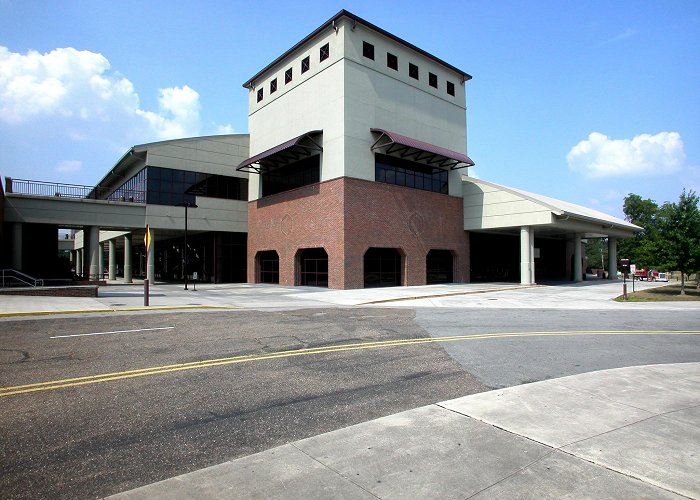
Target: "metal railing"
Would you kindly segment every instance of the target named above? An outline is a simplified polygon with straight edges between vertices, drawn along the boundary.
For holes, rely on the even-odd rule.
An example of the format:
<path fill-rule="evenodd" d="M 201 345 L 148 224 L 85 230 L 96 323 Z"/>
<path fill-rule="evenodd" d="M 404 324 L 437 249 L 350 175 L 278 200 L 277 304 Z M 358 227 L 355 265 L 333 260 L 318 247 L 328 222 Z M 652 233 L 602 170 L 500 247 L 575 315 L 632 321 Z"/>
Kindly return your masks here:
<path fill-rule="evenodd" d="M 24 194 L 36 196 L 55 197 L 60 197 L 74 199 L 88 199 L 129 202 L 138 203 L 145 203 L 145 192 L 141 190 L 134 190 L 121 188 L 113 190 L 98 186 L 86 186 L 70 184 L 19 179 L 5 178 L 5 192 L 9 193 Z"/>
<path fill-rule="evenodd" d="M 0 272 L 1 287 L 22 286 L 29 286 L 31 287 L 44 286 L 44 279 L 37 279 L 13 269 L 2 269 Z"/>

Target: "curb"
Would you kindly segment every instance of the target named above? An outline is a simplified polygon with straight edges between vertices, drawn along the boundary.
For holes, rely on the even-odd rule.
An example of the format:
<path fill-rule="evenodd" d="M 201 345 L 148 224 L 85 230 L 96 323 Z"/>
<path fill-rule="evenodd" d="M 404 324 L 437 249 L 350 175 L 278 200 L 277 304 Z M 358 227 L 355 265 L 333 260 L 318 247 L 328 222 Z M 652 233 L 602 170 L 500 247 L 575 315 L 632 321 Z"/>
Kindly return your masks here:
<path fill-rule="evenodd" d="M 0 318 L 6 317 L 41 316 L 67 314 L 105 313 L 118 312 L 137 312 L 150 311 L 173 310 L 204 309 L 241 309 L 237 306 L 194 305 L 184 306 L 150 306 L 123 308 L 108 308 L 77 310 L 66 310 L 38 311 L 4 312 L 0 313 Z"/>
<path fill-rule="evenodd" d="M 534 285 L 527 285 L 516 287 L 500 288 L 484 290 L 469 291 L 438 294 L 433 295 L 415 296 L 386 299 L 372 301 L 356 304 L 360 306 L 401 301 L 415 300 L 456 296 L 464 295 L 481 294 L 495 292 L 520 290 L 530 288 L 541 287 L 545 285 L 532 284 Z"/>

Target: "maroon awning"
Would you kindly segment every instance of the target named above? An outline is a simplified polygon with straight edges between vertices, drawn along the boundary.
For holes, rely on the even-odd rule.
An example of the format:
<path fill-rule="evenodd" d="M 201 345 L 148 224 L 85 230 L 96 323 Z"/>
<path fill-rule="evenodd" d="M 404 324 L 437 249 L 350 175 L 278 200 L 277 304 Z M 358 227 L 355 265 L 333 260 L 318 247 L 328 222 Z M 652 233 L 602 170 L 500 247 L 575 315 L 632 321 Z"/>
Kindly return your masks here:
<path fill-rule="evenodd" d="M 443 168 L 457 169 L 476 165 L 469 157 L 463 154 L 438 146 L 392 132 L 377 128 L 373 128 L 369 130 L 380 135 L 371 148 L 372 151 L 382 150 L 386 154 L 407 158 L 422 163 Z"/>
<path fill-rule="evenodd" d="M 322 133 L 320 130 L 311 131 L 289 140 L 243 161 L 236 168 L 237 171 L 242 171 L 259 174 L 294 162 L 322 151 L 322 147 L 312 138 Z"/>

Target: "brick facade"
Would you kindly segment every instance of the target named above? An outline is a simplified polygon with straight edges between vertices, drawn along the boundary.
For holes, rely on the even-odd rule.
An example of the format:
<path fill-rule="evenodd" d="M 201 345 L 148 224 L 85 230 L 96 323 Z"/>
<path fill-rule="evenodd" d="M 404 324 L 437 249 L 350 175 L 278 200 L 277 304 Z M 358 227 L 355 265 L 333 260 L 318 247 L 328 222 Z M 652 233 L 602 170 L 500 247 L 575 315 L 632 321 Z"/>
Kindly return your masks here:
<path fill-rule="evenodd" d="M 468 234 L 463 229 L 463 203 L 462 198 L 381 183 L 342 177 L 263 198 L 249 203 L 248 282 L 256 282 L 255 256 L 259 251 L 276 250 L 280 259 L 280 285 L 294 285 L 299 283 L 295 262 L 300 249 L 323 247 L 329 256 L 329 287 L 337 289 L 363 288 L 364 284 L 363 257 L 369 247 L 397 248 L 403 256 L 402 280 L 404 285 L 420 285 L 426 283 L 426 255 L 430 249 L 450 250 L 454 257 L 454 282 L 469 282 Z"/>

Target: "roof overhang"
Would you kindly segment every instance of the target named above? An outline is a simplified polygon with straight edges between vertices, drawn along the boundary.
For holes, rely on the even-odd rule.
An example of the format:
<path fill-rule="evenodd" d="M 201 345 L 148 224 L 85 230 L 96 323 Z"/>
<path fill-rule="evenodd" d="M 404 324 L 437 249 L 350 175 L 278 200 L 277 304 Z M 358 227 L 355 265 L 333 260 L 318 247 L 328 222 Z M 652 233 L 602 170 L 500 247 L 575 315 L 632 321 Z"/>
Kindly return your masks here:
<path fill-rule="evenodd" d="M 369 130 L 379 136 L 371 147 L 372 151 L 411 160 L 431 166 L 451 170 L 474 166 L 475 164 L 467 155 L 389 131 L 373 128 Z"/>
<path fill-rule="evenodd" d="M 564 201 L 478 179 L 462 176 L 463 187 L 465 230 L 476 231 L 509 233 L 516 234 L 524 226 L 534 227 L 538 236 L 546 235 L 556 237 L 578 234 L 583 238 L 618 237 L 632 237 L 644 229 L 626 221 L 599 211 Z"/>
<path fill-rule="evenodd" d="M 267 173 L 305 158 L 322 153 L 323 148 L 316 139 L 323 132 L 320 130 L 314 130 L 303 134 L 249 158 L 240 163 L 236 168 L 237 171 L 259 174 Z"/>

